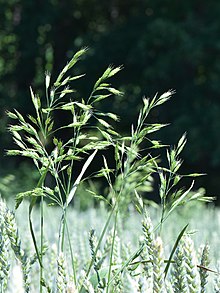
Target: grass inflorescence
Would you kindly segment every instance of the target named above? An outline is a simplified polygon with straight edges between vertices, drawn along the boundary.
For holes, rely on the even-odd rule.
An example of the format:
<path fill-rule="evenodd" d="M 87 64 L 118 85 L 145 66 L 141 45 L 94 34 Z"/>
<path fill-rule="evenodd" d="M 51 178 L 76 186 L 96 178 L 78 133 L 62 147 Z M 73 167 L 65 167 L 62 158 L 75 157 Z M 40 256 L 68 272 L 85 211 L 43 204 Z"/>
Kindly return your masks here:
<path fill-rule="evenodd" d="M 210 202 L 212 198 L 206 197 L 202 191 L 193 192 L 194 178 L 203 174 L 192 173 L 184 175 L 179 172 L 183 162 L 180 157 L 186 142 L 186 133 L 182 136 L 175 147 L 171 147 L 151 138 L 151 134 L 163 128 L 166 124 L 148 123 L 149 114 L 157 107 L 168 101 L 175 91 L 170 90 L 161 95 L 157 94 L 151 99 L 144 97 L 137 120 L 131 126 L 130 134 L 125 137 L 115 130 L 114 125 L 120 118 L 112 112 L 101 112 L 99 105 L 112 97 L 124 94 L 110 84 L 110 79 L 121 71 L 122 67 L 109 66 L 94 84 L 87 98 L 77 98 L 76 91 L 72 86 L 76 79 L 84 78 L 85 74 L 74 76 L 71 72 L 88 50 L 84 47 L 73 56 L 53 83 L 50 75 L 47 71 L 45 78 L 45 98 L 41 97 L 30 88 L 30 93 L 35 113 L 26 117 L 16 110 L 7 114 L 15 122 L 8 127 L 17 148 L 7 151 L 8 155 L 25 157 L 31 159 L 38 173 L 39 180 L 36 186 L 31 190 L 17 194 L 15 208 L 16 212 L 24 202 L 28 201 L 28 222 L 32 245 L 32 249 L 23 249 L 14 214 L 1 201 L 1 232 L 0 245 L 1 249 L 0 266 L 4 268 L 1 275 L 1 287 L 3 291 L 7 288 L 10 266 L 9 244 L 22 270 L 24 291 L 37 290 L 41 292 L 178 292 L 205 292 L 208 280 L 208 246 L 204 247 L 200 264 L 186 225 L 173 242 L 168 256 L 165 251 L 163 235 L 168 220 L 178 208 L 194 201 Z M 77 196 L 79 186 L 86 186 L 88 192 L 105 207 L 105 218 L 98 227 L 90 227 L 90 233 L 85 236 L 80 229 L 73 234 L 73 228 L 77 226 L 77 222 L 70 225 L 70 218 L 73 211 L 72 204 Z M 125 243 L 122 234 L 125 219 L 132 207 L 136 208 L 142 219 L 142 235 L 135 247 Z M 156 175 L 159 181 L 160 217 L 156 224 L 152 222 L 147 203 L 143 198 L 142 194 L 153 190 L 153 179 Z M 60 210 L 55 233 L 55 249 L 53 249 L 45 228 L 49 220 L 46 204 L 58 206 Z M 89 175 L 88 172 L 100 150 L 104 154 L 102 167 Z M 105 193 L 97 189 L 94 181 L 101 177 L 108 183 Z M 154 148 L 167 153 L 167 162 L 164 167 L 158 155 L 154 155 Z M 60 125 L 57 119 L 60 112 L 64 112 L 70 121 Z M 114 149 L 114 165 L 105 154 L 107 148 Z M 193 178 L 188 188 L 181 187 L 182 178 Z M 77 161 L 81 161 L 81 169 L 77 171 L 75 166 Z M 64 130 L 70 135 L 64 139 L 62 135 Z M 33 265 L 38 273 L 33 277 Z M 37 209 L 39 211 L 38 218 L 34 214 Z M 48 186 L 48 177 L 52 183 Z M 84 238 L 88 239 L 85 245 Z"/>

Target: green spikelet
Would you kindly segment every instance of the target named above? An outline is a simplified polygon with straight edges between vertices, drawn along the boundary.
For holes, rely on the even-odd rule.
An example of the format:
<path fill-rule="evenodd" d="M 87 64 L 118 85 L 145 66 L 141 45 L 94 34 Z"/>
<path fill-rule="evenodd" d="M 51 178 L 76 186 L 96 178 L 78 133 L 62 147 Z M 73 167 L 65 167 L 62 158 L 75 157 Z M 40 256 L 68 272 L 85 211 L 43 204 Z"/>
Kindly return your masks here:
<path fill-rule="evenodd" d="M 147 213 L 145 213 L 144 220 L 142 222 L 142 229 L 145 239 L 145 243 L 148 250 L 150 256 L 152 257 L 153 251 L 153 243 L 154 239 L 153 226 L 151 219 Z"/>
<path fill-rule="evenodd" d="M 112 260 L 112 264 L 118 266 L 119 264 L 120 266 L 122 262 L 121 253 L 121 241 L 116 231 L 115 239 L 114 237 L 113 255 Z M 116 292 L 121 292 L 123 286 L 122 283 L 121 274 L 114 279 L 113 287 L 116 288 Z M 111 239 L 113 239 L 113 229 L 111 232 Z M 113 276 L 115 271 L 113 268 L 112 270 Z"/>
<path fill-rule="evenodd" d="M 9 257 L 8 250 L 8 245 L 3 225 L 1 225 L 0 230 L 0 287 L 2 291 L 6 290 L 7 286 L 9 273 L 10 265 L 8 262 Z"/>
<path fill-rule="evenodd" d="M 172 277 L 173 289 L 175 293 L 180 293 L 178 292 L 186 293 L 188 292 L 187 285 L 186 274 L 185 261 L 184 256 L 183 249 L 181 245 L 179 245 L 176 250 L 174 257 L 174 261 L 173 268 Z"/>
<path fill-rule="evenodd" d="M 112 238 L 112 232 L 108 233 L 108 234 L 106 238 L 106 242 L 105 240 L 103 251 L 104 255 L 106 255 L 110 252 L 111 248 Z"/>
<path fill-rule="evenodd" d="M 194 248 L 194 244 L 192 240 L 189 236 L 185 236 L 183 239 L 183 249 L 186 267 L 186 277 L 188 285 L 188 289 L 190 293 L 198 293 L 199 291 L 200 286 L 199 273 L 197 267 L 198 262 Z"/>
<path fill-rule="evenodd" d="M 66 292 L 67 288 L 67 281 L 68 279 L 66 269 L 66 264 L 63 253 L 60 253 L 57 260 L 58 273 L 57 276 L 57 292 L 60 293 Z"/>
<path fill-rule="evenodd" d="M 9 243 L 8 238 L 6 234 L 4 223 L 3 215 L 6 208 L 5 204 L 4 202 L 0 200 L 0 288 L 1 292 L 4 292 L 6 290 L 8 281 L 10 265 L 8 261 L 9 260 L 9 256 L 8 249 Z"/>
<path fill-rule="evenodd" d="M 100 269 L 99 263 L 97 257 L 96 249 L 97 245 L 97 238 L 95 234 L 95 230 L 93 229 L 90 230 L 89 239 L 90 250 L 91 252 L 91 256 L 93 260 L 93 262 L 94 270 L 97 271 Z"/>
<path fill-rule="evenodd" d="M 161 293 L 164 292 L 165 288 L 164 287 L 164 279 L 163 256 L 163 250 L 162 241 L 160 237 L 158 237 L 153 243 L 154 250 L 153 251 L 153 292 L 157 293 Z"/>
<path fill-rule="evenodd" d="M 203 247 L 201 258 L 201 264 L 200 262 L 201 267 L 205 267 L 206 268 L 208 267 L 210 263 L 209 254 L 210 250 L 210 246 L 207 244 Z M 201 289 L 201 293 L 205 293 L 206 291 L 206 286 L 208 282 L 208 271 L 204 269 L 200 268 L 199 270 L 200 278 Z"/>
<path fill-rule="evenodd" d="M 17 227 L 14 214 L 8 209 L 6 209 L 4 216 L 6 233 L 10 241 L 11 247 L 17 259 L 21 264 L 23 276 L 25 291 L 26 293 L 30 292 L 30 261 L 28 257 L 26 252 L 21 248 L 21 240 L 20 240 Z"/>
<path fill-rule="evenodd" d="M 153 226 L 150 218 L 146 211 L 145 214 L 144 219 L 142 222 L 142 228 L 144 239 L 145 248 L 144 251 L 145 252 L 143 257 L 148 259 L 149 260 L 144 267 L 145 270 L 147 274 L 147 276 L 150 276 L 152 272 L 152 266 L 154 251 L 154 247 L 153 243 L 154 239 Z"/>
<path fill-rule="evenodd" d="M 97 277 L 98 287 L 98 289 L 105 287 L 105 281 L 103 281 L 101 275 L 100 277 L 100 272 L 101 266 L 103 262 L 102 254 L 100 250 L 96 251 L 97 243 L 97 238 L 95 234 L 95 230 L 93 229 L 90 230 L 89 239 L 89 243 L 90 247 L 91 255 L 93 262 L 93 267 Z"/>

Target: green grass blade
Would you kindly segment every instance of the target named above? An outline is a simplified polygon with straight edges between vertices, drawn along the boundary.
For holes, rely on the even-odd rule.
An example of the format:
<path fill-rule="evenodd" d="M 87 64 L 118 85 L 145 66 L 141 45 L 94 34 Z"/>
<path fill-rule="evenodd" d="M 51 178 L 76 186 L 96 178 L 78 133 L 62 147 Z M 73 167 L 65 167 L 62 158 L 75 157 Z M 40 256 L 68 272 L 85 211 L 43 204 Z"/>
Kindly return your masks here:
<path fill-rule="evenodd" d="M 166 266 L 164 272 L 164 276 L 165 274 L 164 278 L 166 278 L 170 265 L 172 261 L 172 258 L 174 254 L 179 243 L 179 242 L 184 234 L 189 224 L 187 224 L 182 230 L 179 234 L 174 245 L 169 258 Z"/>
<path fill-rule="evenodd" d="M 72 188 L 68 196 L 66 203 L 66 208 L 72 200 L 75 194 L 77 187 L 80 182 L 82 178 L 82 177 L 89 166 L 94 158 L 97 152 L 97 148 L 88 158 L 87 160 L 83 166 L 83 167 L 79 175 L 74 183 Z"/>
<path fill-rule="evenodd" d="M 29 225 L 32 239 L 34 246 L 36 252 L 37 258 L 41 267 L 43 267 L 42 263 L 38 249 L 38 248 L 35 235 L 33 226 L 32 222 L 31 215 L 33 208 L 36 203 L 36 198 L 32 198 L 32 200 L 29 206 Z"/>

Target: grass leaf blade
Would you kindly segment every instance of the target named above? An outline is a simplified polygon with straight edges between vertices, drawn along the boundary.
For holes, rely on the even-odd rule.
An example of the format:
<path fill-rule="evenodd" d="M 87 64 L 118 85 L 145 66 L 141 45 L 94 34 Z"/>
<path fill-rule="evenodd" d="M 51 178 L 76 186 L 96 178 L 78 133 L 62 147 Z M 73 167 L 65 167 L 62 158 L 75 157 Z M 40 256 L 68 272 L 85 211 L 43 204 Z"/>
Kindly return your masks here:
<path fill-rule="evenodd" d="M 179 243 L 179 242 L 184 234 L 189 224 L 187 224 L 182 230 L 179 234 L 174 245 L 169 257 L 167 264 L 164 271 L 164 276 L 165 274 L 164 278 L 166 278 L 170 265 L 172 261 L 172 258 L 174 254 Z"/>
<path fill-rule="evenodd" d="M 88 158 L 83 167 L 79 175 L 74 183 L 72 188 L 68 196 L 66 203 L 66 208 L 72 200 L 75 194 L 77 187 L 80 182 L 82 177 L 89 166 L 90 164 L 93 160 L 97 152 L 97 148 Z"/>

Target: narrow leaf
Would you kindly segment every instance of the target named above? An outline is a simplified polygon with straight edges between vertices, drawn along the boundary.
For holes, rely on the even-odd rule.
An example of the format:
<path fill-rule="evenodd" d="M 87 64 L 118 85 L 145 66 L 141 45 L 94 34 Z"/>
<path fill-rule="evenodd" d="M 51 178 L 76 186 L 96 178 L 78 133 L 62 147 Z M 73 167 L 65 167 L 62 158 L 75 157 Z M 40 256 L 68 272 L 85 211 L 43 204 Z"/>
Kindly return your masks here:
<path fill-rule="evenodd" d="M 184 234 L 189 224 L 187 224 L 182 230 L 179 234 L 174 245 L 169 257 L 167 264 L 164 271 L 164 276 L 165 274 L 164 278 L 166 278 L 170 265 L 172 262 L 172 258 L 174 254 L 179 243 L 179 242 Z"/>
<path fill-rule="evenodd" d="M 72 200 L 74 196 L 78 186 L 85 172 L 93 160 L 97 152 L 97 150 L 95 150 L 88 158 L 83 167 L 79 175 L 74 183 L 72 188 L 68 196 L 66 203 L 66 208 L 69 205 Z"/>
<path fill-rule="evenodd" d="M 85 76 L 87 74 L 82 74 L 80 75 L 69 78 L 71 79 L 68 80 L 72 81 L 80 78 Z"/>

